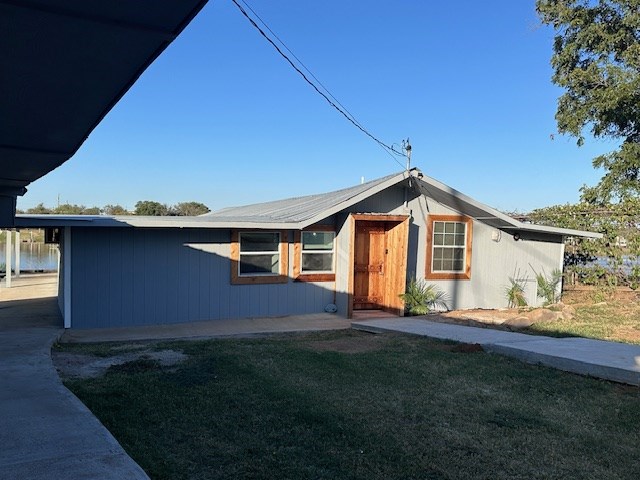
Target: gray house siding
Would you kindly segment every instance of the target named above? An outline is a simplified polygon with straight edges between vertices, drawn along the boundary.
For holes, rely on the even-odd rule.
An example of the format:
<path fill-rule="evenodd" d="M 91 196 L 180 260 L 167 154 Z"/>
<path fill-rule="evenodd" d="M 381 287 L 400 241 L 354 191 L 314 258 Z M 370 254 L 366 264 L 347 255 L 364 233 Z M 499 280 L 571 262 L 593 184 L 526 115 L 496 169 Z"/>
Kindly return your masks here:
<path fill-rule="evenodd" d="M 72 243 L 72 297 L 73 328 L 94 328 L 177 323 L 195 321 L 313 313 L 322 312 L 327 304 L 334 302 L 333 283 L 321 284 L 290 282 L 286 284 L 254 285 L 230 285 L 230 234 L 229 230 L 189 229 L 98 228 L 73 228 Z M 293 249 L 290 245 L 290 264 Z"/>
<path fill-rule="evenodd" d="M 535 272 L 544 272 L 548 275 L 556 268 L 562 269 L 564 248 L 561 236 L 557 235 L 521 233 L 521 240 L 515 241 L 512 234 L 506 231 L 500 231 L 479 221 L 474 220 L 473 225 L 471 272 L 471 279 L 454 281 L 428 280 L 447 292 L 450 299 L 450 308 L 459 309 L 508 307 L 508 302 L 505 295 L 505 290 L 509 285 L 509 277 L 516 277 L 525 283 L 525 295 L 530 306 L 540 305 L 542 300 L 537 297 L 535 277 Z M 426 220 L 424 216 L 417 216 L 413 219 L 419 226 L 420 233 L 418 240 L 416 274 L 418 278 L 424 278 L 427 246 L 426 229 Z M 456 214 L 456 211 L 435 202 L 430 202 L 421 197 L 414 200 L 411 205 L 413 210 L 419 210 L 421 201 L 431 214 Z M 500 241 L 493 241 L 492 236 L 493 232 L 500 232 Z"/>
<path fill-rule="evenodd" d="M 535 276 L 536 272 L 544 272 L 548 275 L 555 269 L 562 269 L 564 246 L 561 235 L 521 233 L 520 241 L 514 241 L 512 234 L 506 231 L 500 231 L 501 238 L 497 242 L 492 239 L 492 234 L 497 229 L 474 219 L 473 226 L 471 280 L 427 280 L 447 293 L 450 309 L 492 308 L 507 307 L 508 303 L 504 292 L 509 283 L 509 277 L 516 277 L 524 282 L 527 301 L 531 306 L 540 305 L 542 300 L 537 297 Z M 410 214 L 412 218 L 409 233 L 407 279 L 413 278 L 424 279 L 425 274 L 427 246 L 427 215 L 432 214 L 456 215 L 457 211 L 434 201 L 409 191 L 405 209 L 405 187 L 398 185 L 372 196 L 348 209 L 352 213 L 373 213 Z"/>

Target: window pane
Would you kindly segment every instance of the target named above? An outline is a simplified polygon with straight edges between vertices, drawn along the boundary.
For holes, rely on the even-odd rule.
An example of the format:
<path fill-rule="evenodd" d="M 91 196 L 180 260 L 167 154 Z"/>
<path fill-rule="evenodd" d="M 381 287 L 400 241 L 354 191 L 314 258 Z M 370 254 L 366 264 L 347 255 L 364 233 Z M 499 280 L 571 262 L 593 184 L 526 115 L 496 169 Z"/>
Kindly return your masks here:
<path fill-rule="evenodd" d="M 453 265 L 453 270 L 458 272 L 462 272 L 464 269 L 464 262 L 461 260 L 454 260 Z"/>
<path fill-rule="evenodd" d="M 265 254 L 267 255 L 240 255 L 240 275 L 251 274 L 279 274 L 279 255 Z"/>
<path fill-rule="evenodd" d="M 439 246 L 444 244 L 444 235 L 442 234 L 434 234 L 434 245 L 438 245 Z"/>
<path fill-rule="evenodd" d="M 453 249 L 444 249 L 443 252 L 443 259 L 448 260 L 453 259 Z"/>
<path fill-rule="evenodd" d="M 453 269 L 453 260 L 446 259 L 442 261 L 443 270 L 448 271 L 452 271 Z"/>
<path fill-rule="evenodd" d="M 459 248 L 455 248 L 457 249 L 452 249 L 454 254 L 453 257 L 456 260 L 463 260 L 464 258 L 464 251 L 466 250 Z"/>
<path fill-rule="evenodd" d="M 253 232 L 249 233 L 240 233 L 240 252 L 277 252 L 279 247 L 280 237 L 280 233 L 262 232 Z"/>
<path fill-rule="evenodd" d="M 446 222 L 445 225 L 445 233 L 454 233 L 455 231 L 455 224 L 452 222 Z"/>
<path fill-rule="evenodd" d="M 444 242 L 444 246 L 445 245 L 451 246 L 454 245 L 454 239 L 455 235 L 451 234 L 445 234 Z"/>
<path fill-rule="evenodd" d="M 455 232 L 464 234 L 466 226 L 466 224 L 464 223 L 457 222 L 455 225 Z"/>
<path fill-rule="evenodd" d="M 455 245 L 460 246 L 464 246 L 465 244 L 465 238 L 464 233 L 460 234 L 456 234 L 455 237 Z"/>
<path fill-rule="evenodd" d="M 302 253 L 302 272 L 333 272 L 333 253 Z"/>
<path fill-rule="evenodd" d="M 434 257 L 432 264 L 432 271 L 441 271 L 443 270 L 442 261 L 441 259 L 435 259 Z"/>
<path fill-rule="evenodd" d="M 436 260 L 441 260 L 443 257 L 443 252 L 447 249 L 441 248 L 434 248 L 433 253 L 433 259 Z"/>
<path fill-rule="evenodd" d="M 437 233 L 443 233 L 444 231 L 444 222 L 441 222 L 438 221 L 434 222 L 434 232 Z"/>
<path fill-rule="evenodd" d="M 302 232 L 302 246 L 303 250 L 333 250 L 333 245 L 335 234 L 332 232 L 314 232 L 311 231 L 307 232 Z"/>

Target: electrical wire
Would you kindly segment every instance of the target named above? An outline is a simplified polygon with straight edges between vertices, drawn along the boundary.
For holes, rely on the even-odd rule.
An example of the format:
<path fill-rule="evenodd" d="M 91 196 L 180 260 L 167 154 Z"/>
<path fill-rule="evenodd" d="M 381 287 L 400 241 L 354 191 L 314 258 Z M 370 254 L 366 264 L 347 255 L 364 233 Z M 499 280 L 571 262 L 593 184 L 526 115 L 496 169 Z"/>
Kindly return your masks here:
<path fill-rule="evenodd" d="M 244 0 L 240 0 L 249 10 L 272 35 L 302 67 L 307 72 L 338 106 L 340 106 L 358 125 L 362 125 L 348 109 L 343 105 L 339 101 L 329 90 L 295 54 L 273 30 L 269 26 L 249 4 Z M 394 144 L 391 145 L 393 148 Z"/>
<path fill-rule="evenodd" d="M 348 109 L 343 105 L 339 101 L 331 92 L 295 54 L 273 30 L 269 26 L 251 6 L 244 0 L 240 0 L 247 8 L 286 50 L 317 83 L 338 106 L 346 112 L 356 125 L 362 129 L 366 129 L 364 127 Z M 405 166 L 395 158 L 393 154 L 400 156 L 407 156 L 402 152 L 394 149 L 395 144 L 391 144 L 391 152 L 385 146 L 378 144 L 380 148 L 402 167 Z"/>
<path fill-rule="evenodd" d="M 276 50 L 304 80 L 336 110 L 358 129 L 373 140 L 389 154 L 398 164 L 404 168 L 404 165 L 393 155 L 402 156 L 406 156 L 404 152 L 397 151 L 393 147 L 386 144 L 373 135 L 357 121 L 353 115 L 348 112 L 309 70 L 277 36 L 244 0 L 241 0 L 247 7 L 274 36 L 283 46 L 291 54 L 328 94 L 326 94 L 314 83 L 307 76 L 260 27 L 256 22 L 236 0 L 232 0 L 241 13 L 251 24 Z"/>

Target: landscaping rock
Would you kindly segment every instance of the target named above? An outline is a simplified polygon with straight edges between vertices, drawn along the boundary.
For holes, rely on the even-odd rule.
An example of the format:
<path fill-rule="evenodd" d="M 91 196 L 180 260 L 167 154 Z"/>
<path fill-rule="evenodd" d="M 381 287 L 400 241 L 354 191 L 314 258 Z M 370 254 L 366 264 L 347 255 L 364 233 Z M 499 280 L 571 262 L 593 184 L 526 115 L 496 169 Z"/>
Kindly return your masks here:
<path fill-rule="evenodd" d="M 545 308 L 539 308 L 541 309 L 536 309 L 528 313 L 527 316 L 532 320 L 532 324 L 542 322 L 551 322 L 556 321 L 562 317 L 562 312 L 553 311 Z"/>
<path fill-rule="evenodd" d="M 575 315 L 576 311 L 575 307 L 574 307 L 570 305 L 565 305 L 563 304 L 562 312 L 562 316 L 565 320 L 569 320 L 573 318 Z"/>
<path fill-rule="evenodd" d="M 518 329 L 522 328 L 526 328 L 530 326 L 536 322 L 527 315 L 522 315 L 506 320 L 503 325 L 513 328 Z"/>

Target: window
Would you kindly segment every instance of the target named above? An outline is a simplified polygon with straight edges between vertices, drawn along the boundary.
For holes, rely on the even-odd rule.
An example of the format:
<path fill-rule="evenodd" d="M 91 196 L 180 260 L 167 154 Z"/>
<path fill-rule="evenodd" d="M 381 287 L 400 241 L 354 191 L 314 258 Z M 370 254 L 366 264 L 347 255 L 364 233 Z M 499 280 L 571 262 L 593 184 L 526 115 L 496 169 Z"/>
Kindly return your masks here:
<path fill-rule="evenodd" d="M 288 245 L 285 232 L 233 232 L 231 245 L 232 277 L 232 284 L 284 283 L 287 281 L 288 265 L 287 259 Z"/>
<path fill-rule="evenodd" d="M 430 215 L 427 222 L 427 254 L 426 279 L 470 279 L 472 228 L 472 221 L 469 217 L 449 215 Z"/>
<path fill-rule="evenodd" d="M 294 250 L 295 255 L 294 268 L 294 277 L 296 281 L 335 281 L 335 233 L 332 227 L 318 227 L 311 230 L 307 230 L 300 232 L 296 232 L 296 240 Z"/>
<path fill-rule="evenodd" d="M 239 258 L 239 276 L 266 275 L 278 275 L 280 271 L 280 254 L 279 250 L 280 242 L 280 233 L 264 232 L 266 233 L 242 232 L 239 236 L 240 257 Z"/>

